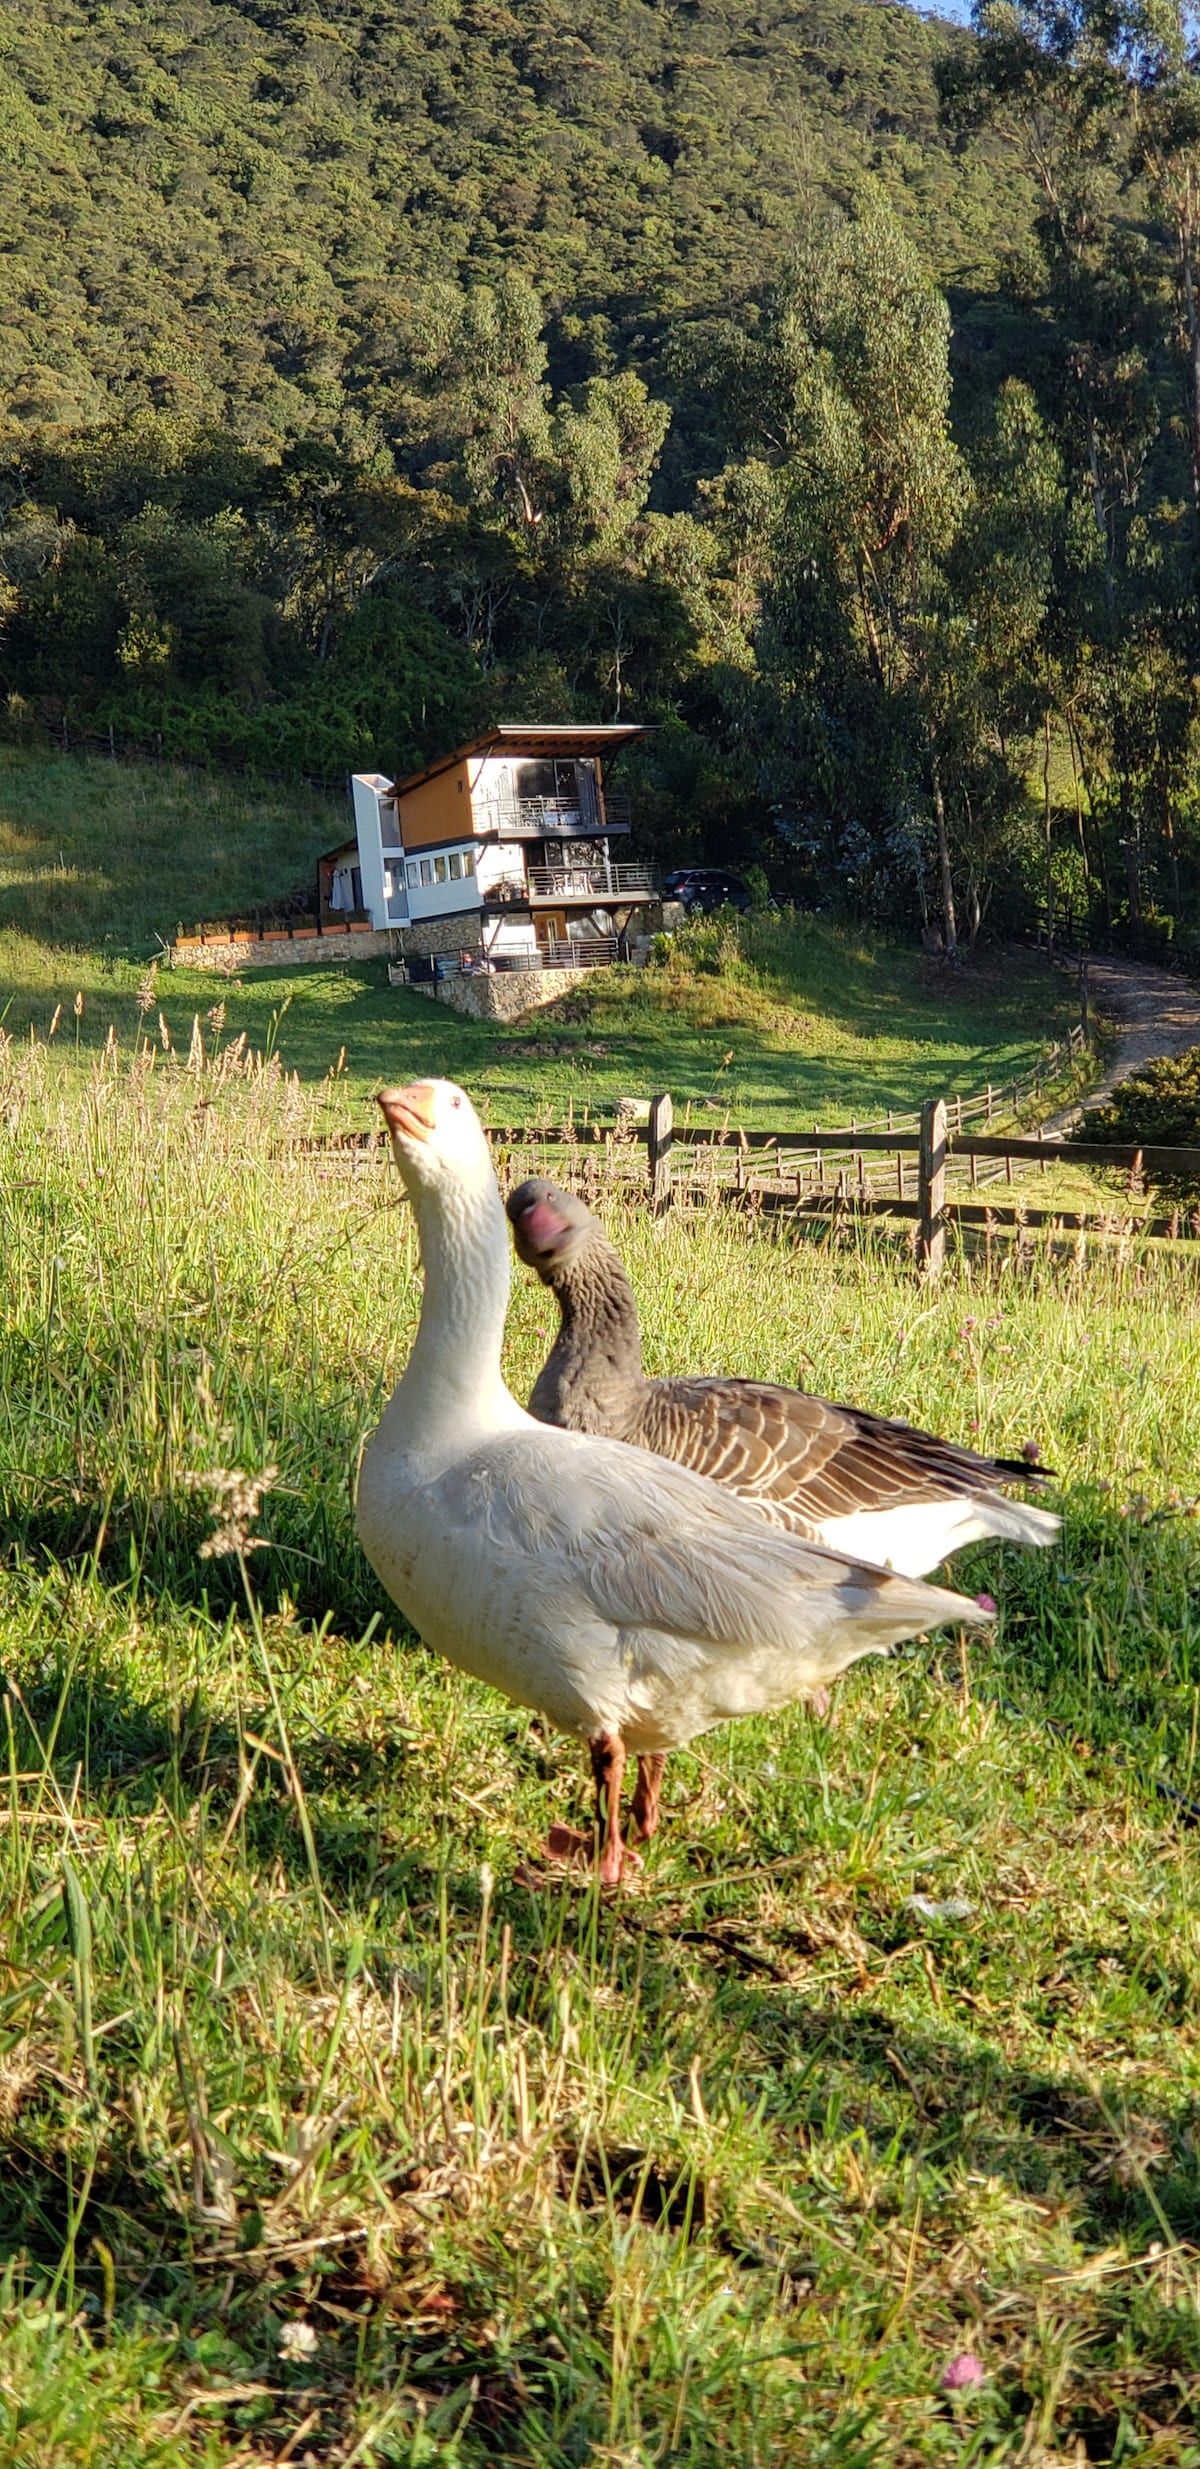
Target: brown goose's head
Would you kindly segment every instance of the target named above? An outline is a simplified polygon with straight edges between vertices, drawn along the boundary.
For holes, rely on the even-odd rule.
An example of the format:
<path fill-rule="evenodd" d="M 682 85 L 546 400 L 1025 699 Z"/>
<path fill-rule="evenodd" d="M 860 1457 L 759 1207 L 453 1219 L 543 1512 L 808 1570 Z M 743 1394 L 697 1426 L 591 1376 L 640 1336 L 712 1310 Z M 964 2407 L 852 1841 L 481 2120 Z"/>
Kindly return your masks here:
<path fill-rule="evenodd" d="M 548 1284 L 600 1234 L 599 1223 L 582 1201 L 541 1178 L 530 1178 L 511 1194 L 506 1204 L 518 1257 Z"/>

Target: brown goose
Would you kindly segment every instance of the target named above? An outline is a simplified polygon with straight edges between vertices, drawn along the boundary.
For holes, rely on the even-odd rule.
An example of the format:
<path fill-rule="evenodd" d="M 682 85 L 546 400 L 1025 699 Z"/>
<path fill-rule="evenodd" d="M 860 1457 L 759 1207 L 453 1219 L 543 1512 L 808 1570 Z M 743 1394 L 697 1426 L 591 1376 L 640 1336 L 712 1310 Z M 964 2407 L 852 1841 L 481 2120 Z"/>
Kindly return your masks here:
<path fill-rule="evenodd" d="M 1044 1508 L 1005 1497 L 1003 1485 L 1045 1483 L 1046 1472 L 1023 1461 L 988 1458 L 904 1424 L 773 1384 L 722 1376 L 647 1379 L 642 1373 L 640 1332 L 635 1299 L 622 1260 L 583 1201 L 536 1177 L 516 1189 L 506 1203 L 518 1255 L 554 1292 L 562 1318 L 559 1334 L 530 1398 L 530 1412 L 542 1422 L 621 1439 L 680 1462 L 727 1486 L 777 1526 L 920 1577 L 968 1542 L 994 1536 L 1030 1545 L 1050 1544 L 1060 1520 Z"/>

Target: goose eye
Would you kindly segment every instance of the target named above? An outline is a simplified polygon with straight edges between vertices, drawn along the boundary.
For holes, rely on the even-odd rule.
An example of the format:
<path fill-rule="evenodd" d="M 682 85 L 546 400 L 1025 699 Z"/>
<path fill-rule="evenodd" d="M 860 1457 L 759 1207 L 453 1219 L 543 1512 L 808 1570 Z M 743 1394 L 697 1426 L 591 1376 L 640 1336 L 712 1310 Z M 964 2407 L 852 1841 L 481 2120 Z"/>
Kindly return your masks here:
<path fill-rule="evenodd" d="M 461 1096 L 455 1095 L 451 1102 L 453 1110 L 461 1108 Z"/>

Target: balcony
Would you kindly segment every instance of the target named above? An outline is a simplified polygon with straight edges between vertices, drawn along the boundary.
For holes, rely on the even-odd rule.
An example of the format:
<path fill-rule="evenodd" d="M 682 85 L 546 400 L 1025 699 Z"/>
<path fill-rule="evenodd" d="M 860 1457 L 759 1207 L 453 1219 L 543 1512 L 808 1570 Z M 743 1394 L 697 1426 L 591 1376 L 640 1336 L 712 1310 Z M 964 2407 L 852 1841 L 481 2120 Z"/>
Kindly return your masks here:
<path fill-rule="evenodd" d="M 533 903 L 541 901 L 584 900 L 604 903 L 614 898 L 650 899 L 657 889 L 653 869 L 634 865 L 610 865 L 595 866 L 531 867 L 528 871 L 528 896 Z"/>
<path fill-rule="evenodd" d="M 468 965 L 450 954 L 412 955 L 388 967 L 389 984 L 414 984 L 429 988 L 455 977 L 479 978 L 518 973 L 523 975 L 563 969 L 586 969 L 615 966 L 620 954 L 617 937 L 594 937 L 583 940 L 557 939 L 529 950 L 472 957 Z"/>
<path fill-rule="evenodd" d="M 602 809 L 592 796 L 577 799 L 569 796 L 499 800 L 477 797 L 471 802 L 475 830 L 481 834 L 535 839 L 557 835 L 575 838 L 591 838 L 615 831 L 628 831 L 631 826 L 630 801 L 624 792 L 606 792 Z"/>

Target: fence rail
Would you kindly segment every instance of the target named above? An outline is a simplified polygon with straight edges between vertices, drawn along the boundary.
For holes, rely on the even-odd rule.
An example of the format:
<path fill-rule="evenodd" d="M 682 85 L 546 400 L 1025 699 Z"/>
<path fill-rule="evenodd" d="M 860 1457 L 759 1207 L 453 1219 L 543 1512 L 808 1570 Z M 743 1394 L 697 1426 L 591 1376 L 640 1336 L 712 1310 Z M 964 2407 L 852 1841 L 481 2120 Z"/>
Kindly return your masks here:
<path fill-rule="evenodd" d="M 1200 1210 L 1151 1216 L 1072 1206 L 1031 1206 L 1014 1196 L 1010 1204 L 948 1195 L 947 1176 L 965 1164 L 974 1190 L 978 1159 L 1002 1163 L 1011 1182 L 1013 1164 L 1046 1172 L 1053 1165 L 1103 1166 L 1126 1175 L 1131 1194 L 1144 1171 L 1200 1183 L 1200 1148 L 1128 1144 L 1108 1148 L 1095 1142 L 996 1134 L 980 1137 L 950 1131 L 948 1101 L 931 1099 L 922 1109 L 917 1129 L 757 1133 L 729 1127 L 676 1127 L 671 1097 L 664 1092 L 650 1102 L 646 1124 L 580 1124 L 488 1131 L 491 1141 L 515 1154 L 531 1147 L 571 1147 L 587 1163 L 601 1144 L 611 1165 L 613 1148 L 646 1152 L 644 1188 L 654 1209 L 735 1200 L 762 1213 L 785 1213 L 793 1218 L 877 1217 L 915 1225 L 917 1258 L 931 1281 L 942 1271 L 948 1231 L 981 1231 L 989 1244 L 1031 1227 L 1104 1237 L 1132 1235 L 1189 1244 L 1200 1242 Z M 881 1191 L 868 1179 L 866 1156 L 895 1155 L 895 1189 Z M 734 1161 L 734 1181 L 713 1172 L 724 1148 Z M 845 1162 L 827 1179 L 827 1163 L 840 1155 Z M 753 1180 L 744 1168 L 752 1156 L 760 1172 Z M 788 1160 L 812 1160 L 811 1188 L 805 1166 Z M 771 1180 L 762 1180 L 762 1168 L 774 1169 Z M 906 1161 L 915 1156 L 915 1171 L 906 1172 Z"/>
<path fill-rule="evenodd" d="M 490 1141 L 513 1156 L 530 1149 L 571 1150 L 588 1178 L 602 1155 L 608 1174 L 641 1184 L 655 1210 L 733 1201 L 758 1212 L 787 1215 L 796 1220 L 851 1217 L 888 1219 L 914 1227 L 917 1258 L 930 1279 L 943 1267 L 947 1233 L 982 1234 L 988 1247 L 1025 1229 L 1049 1228 L 1098 1238 L 1140 1236 L 1189 1244 L 1200 1242 L 1200 1210 L 1157 1214 L 1091 1205 L 1030 1206 L 1011 1186 L 1031 1173 L 1045 1175 L 1055 1166 L 1103 1167 L 1125 1176 L 1130 1197 L 1139 1192 L 1142 1174 L 1200 1183 L 1200 1148 L 1135 1142 L 1114 1146 L 1000 1129 L 997 1119 L 1034 1092 L 1084 1046 L 1082 1028 L 1075 1029 L 1068 1044 L 1052 1047 L 1039 1065 L 1016 1081 L 971 1095 L 930 1100 L 919 1112 L 860 1124 L 753 1130 L 726 1123 L 697 1125 L 677 1117 L 667 1092 L 650 1100 L 646 1121 L 595 1122 L 584 1116 L 553 1125 L 489 1130 Z M 979 1189 L 1000 1179 L 1006 1189 L 1003 1205 Z M 880 1188 L 880 1165 L 891 1160 L 885 1188 Z"/>
<path fill-rule="evenodd" d="M 1200 1245 L 1200 1208 L 1160 1214 L 1074 1205 L 1031 1206 L 1008 1186 L 1056 1166 L 1105 1167 L 1125 1176 L 1132 1197 L 1144 1173 L 1200 1185 L 1200 1148 L 1144 1142 L 1115 1145 L 1001 1131 L 996 1120 L 1034 1092 L 1083 1047 L 1082 1029 L 1075 1029 L 1067 1046 L 1055 1046 L 1026 1076 L 972 1095 L 932 1099 L 918 1112 L 840 1126 L 752 1130 L 729 1123 L 696 1125 L 676 1117 L 671 1095 L 661 1092 L 644 1107 L 644 1121 L 619 1112 L 615 1120 L 593 1119 L 588 1109 L 555 1124 L 487 1127 L 510 1172 L 532 1152 L 565 1151 L 573 1177 L 588 1186 L 606 1180 L 643 1190 L 654 1209 L 727 1203 L 800 1223 L 810 1220 L 880 1219 L 909 1227 L 924 1274 L 935 1280 L 943 1266 L 948 1232 L 983 1238 L 985 1247 L 1036 1228 L 1099 1240 L 1140 1238 Z M 386 1135 L 364 1132 L 300 1145 L 385 1153 Z M 1005 1204 L 976 1194 L 990 1176 L 1004 1179 Z M 893 1160 L 888 1189 L 878 1188 L 876 1161 Z"/>

